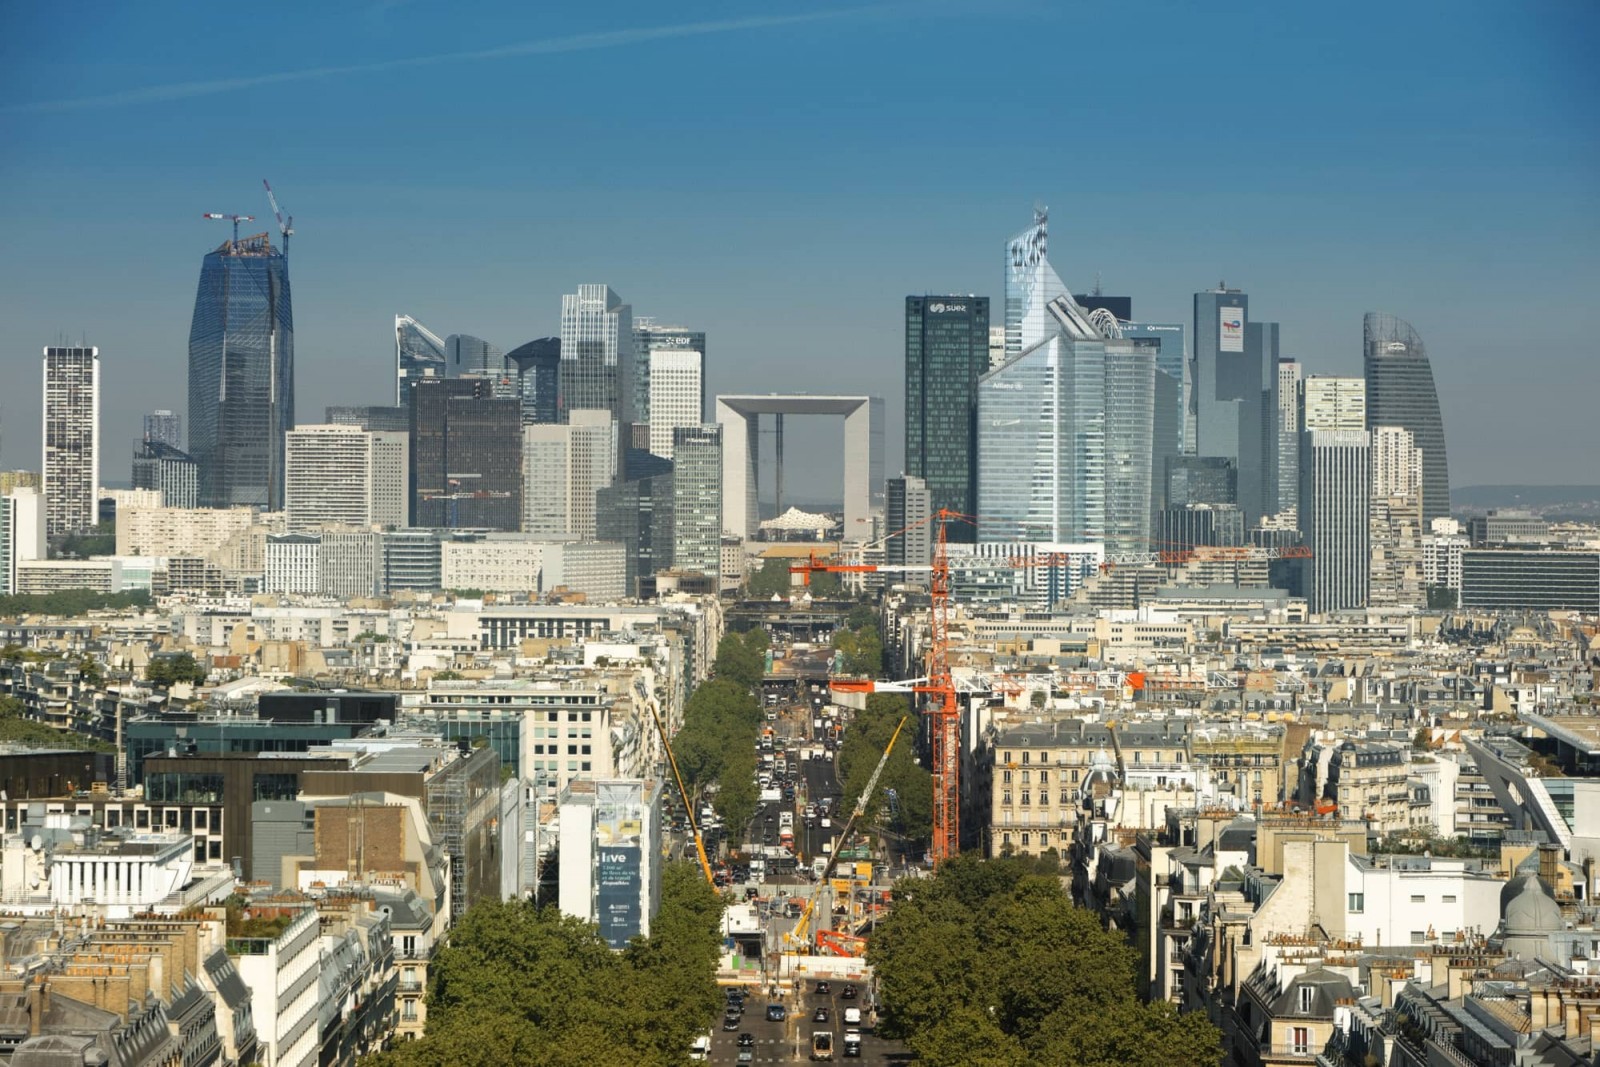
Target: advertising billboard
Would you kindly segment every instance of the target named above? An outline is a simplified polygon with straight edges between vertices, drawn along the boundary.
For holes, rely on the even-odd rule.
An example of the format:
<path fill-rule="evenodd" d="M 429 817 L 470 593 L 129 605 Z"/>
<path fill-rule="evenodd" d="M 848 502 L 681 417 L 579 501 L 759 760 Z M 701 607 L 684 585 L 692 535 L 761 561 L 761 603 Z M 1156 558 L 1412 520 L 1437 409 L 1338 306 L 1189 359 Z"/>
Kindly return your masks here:
<path fill-rule="evenodd" d="M 601 933 L 613 948 L 623 948 L 631 938 L 642 932 L 642 835 L 645 812 L 642 785 L 636 782 L 597 782 L 595 822 L 596 898 L 595 914 Z"/>
<path fill-rule="evenodd" d="M 1219 352 L 1244 352 L 1244 336 L 1245 314 L 1243 307 L 1219 307 Z"/>

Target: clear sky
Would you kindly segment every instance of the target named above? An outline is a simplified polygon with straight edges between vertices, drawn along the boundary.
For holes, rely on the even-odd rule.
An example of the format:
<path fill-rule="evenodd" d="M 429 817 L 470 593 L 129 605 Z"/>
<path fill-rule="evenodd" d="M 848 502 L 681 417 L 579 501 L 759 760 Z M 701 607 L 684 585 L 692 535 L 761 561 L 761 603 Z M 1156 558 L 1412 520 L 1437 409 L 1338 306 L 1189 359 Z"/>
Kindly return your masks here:
<path fill-rule="evenodd" d="M 1384 309 L 1411 321 L 1426 340 L 1443 402 L 1454 484 L 1597 482 L 1600 316 L 1600 7 L 1586 0 L 1497 3 L 923 3 L 833 7 L 742 3 L 471 6 L 437 2 L 114 4 L 8 3 L 0 16 L 0 415 L 4 466 L 38 467 L 41 347 L 84 337 L 102 349 L 106 481 L 122 484 L 143 411 L 185 407 L 186 342 L 201 257 L 227 235 L 204 211 L 269 214 L 259 180 L 267 176 L 297 223 L 292 250 L 299 422 L 321 421 L 324 404 L 390 402 L 393 313 L 510 346 L 557 331 L 560 293 L 603 280 L 642 313 L 707 331 L 710 391 L 867 391 L 889 399 L 889 468 L 899 467 L 904 295 L 972 291 L 1001 303 L 1003 242 L 1041 201 L 1051 207 L 1051 260 L 1069 285 L 1131 295 L 1139 319 L 1188 321 L 1193 291 L 1225 281 L 1250 293 L 1252 319 L 1281 321 L 1284 350 L 1319 373 L 1359 373 L 1362 312 Z M 789 485 L 825 493 L 840 460 L 836 431 L 791 436 Z"/>

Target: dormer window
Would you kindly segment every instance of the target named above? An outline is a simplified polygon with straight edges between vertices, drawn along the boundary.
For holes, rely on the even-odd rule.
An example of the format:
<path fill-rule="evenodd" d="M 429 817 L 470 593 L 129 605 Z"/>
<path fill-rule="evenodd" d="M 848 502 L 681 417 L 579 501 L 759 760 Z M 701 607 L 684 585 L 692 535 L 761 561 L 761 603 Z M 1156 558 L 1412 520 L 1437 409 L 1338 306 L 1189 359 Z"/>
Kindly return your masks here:
<path fill-rule="evenodd" d="M 1299 990 L 1299 1011 L 1303 1014 L 1309 1014 L 1312 1009 L 1314 990 L 1308 986 L 1302 986 Z"/>

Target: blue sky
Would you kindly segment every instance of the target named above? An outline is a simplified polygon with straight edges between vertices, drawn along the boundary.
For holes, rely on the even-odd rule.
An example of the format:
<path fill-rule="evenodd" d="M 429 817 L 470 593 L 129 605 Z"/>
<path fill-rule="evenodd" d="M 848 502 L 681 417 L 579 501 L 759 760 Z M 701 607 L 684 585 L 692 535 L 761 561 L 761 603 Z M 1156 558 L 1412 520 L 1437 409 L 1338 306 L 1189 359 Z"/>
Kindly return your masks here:
<path fill-rule="evenodd" d="M 0 36 L 0 353 L 0 464 L 37 467 L 41 346 L 84 336 L 102 348 L 107 482 L 122 482 L 140 413 L 160 406 L 185 411 L 185 348 L 200 257 L 226 235 L 203 211 L 269 214 L 259 180 L 268 176 L 297 223 L 293 252 L 299 421 L 320 421 L 324 404 L 387 401 L 392 314 L 511 345 L 556 331 L 560 294 L 587 280 L 609 282 L 637 311 L 708 331 L 710 391 L 863 391 L 889 398 L 891 468 L 899 463 L 903 296 L 953 290 L 1000 297 L 1003 240 L 1026 224 L 1034 201 L 1051 205 L 1051 260 L 1069 284 L 1132 295 L 1139 318 L 1187 321 L 1192 293 L 1223 279 L 1250 292 L 1252 317 L 1282 322 L 1285 350 L 1321 373 L 1359 373 L 1361 314 L 1380 309 L 1406 317 L 1426 338 L 1444 404 L 1454 483 L 1596 481 L 1591 408 L 1600 391 L 1600 108 L 1600 9 L 1584 0 L 1499 4 L 928 3 L 829 7 L 745 3 L 467 6 L 404 1 L 368 4 L 9 4 Z M 838 466 L 838 434 L 820 429 L 799 439 L 815 453 L 787 482 L 824 492 Z"/>

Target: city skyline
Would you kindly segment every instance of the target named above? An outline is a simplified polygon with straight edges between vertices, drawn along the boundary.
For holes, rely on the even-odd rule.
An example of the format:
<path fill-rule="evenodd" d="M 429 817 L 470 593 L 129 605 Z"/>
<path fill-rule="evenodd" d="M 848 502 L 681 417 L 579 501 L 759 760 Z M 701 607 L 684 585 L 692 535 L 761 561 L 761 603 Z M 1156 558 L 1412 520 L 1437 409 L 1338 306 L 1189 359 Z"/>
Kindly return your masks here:
<path fill-rule="evenodd" d="M 1283 327 L 1282 352 L 1315 373 L 1357 373 L 1362 315 L 1395 313 L 1426 337 L 1451 442 L 1452 482 L 1585 481 L 1582 459 L 1559 445 L 1600 373 L 1584 356 L 1596 324 L 1583 293 L 1595 273 L 1595 120 L 1573 102 L 1592 97 L 1593 78 L 1560 43 L 1593 35 L 1594 11 L 1571 6 L 1508 28 L 1482 8 L 1464 8 L 1446 40 L 1422 14 L 1383 11 L 1393 47 L 1414 49 L 1377 89 L 1362 87 L 1376 62 L 1355 15 L 1275 12 L 1272 25 L 1171 11 L 1156 26 L 1132 13 L 1107 16 L 1107 33 L 1142 32 L 1154 63 L 1190 65 L 1207 44 L 1254 50 L 1251 71 L 1203 68 L 1189 92 L 1229 97 L 1227 129 L 1171 115 L 1176 79 L 1124 86 L 1103 104 L 1106 128 L 1190 154 L 1195 166 L 1146 169 L 1118 180 L 1045 178 L 1062 150 L 1044 146 L 1028 168 L 999 166 L 995 151 L 1047 116 L 1025 97 L 1044 74 L 1024 68 L 997 89 L 994 65 L 1034 30 L 1066 39 L 1072 23 L 1046 12 L 933 10 L 916 31 L 924 38 L 944 83 L 896 61 L 833 86 L 790 76 L 818 58 L 857 71 L 908 31 L 881 12 L 635 38 L 539 59 L 484 59 L 480 78 L 419 101 L 402 75 L 377 70 L 52 111 L 30 106 L 44 99 L 41 56 L 82 71 L 81 94 L 215 76 L 214 62 L 169 42 L 161 70 L 102 61 L 164 31 L 110 17 L 96 34 L 43 15 L 17 36 L 18 61 L 0 83 L 0 117 L 17 152 L 0 179 L 9 203 L 26 206 L 0 263 L 0 340 L 15 357 L 67 333 L 101 347 L 106 377 L 107 479 L 121 481 L 144 412 L 183 408 L 181 352 L 196 259 L 221 236 L 200 211 L 266 211 L 257 181 L 264 172 L 296 213 L 297 393 L 304 418 L 330 404 L 384 404 L 397 314 L 474 333 L 505 349 L 559 331 L 559 294 L 602 278 L 641 314 L 697 324 L 728 357 L 708 367 L 707 393 L 815 388 L 811 379 L 851 377 L 849 389 L 890 398 L 890 473 L 899 469 L 902 302 L 907 293 L 969 292 L 1003 302 L 995 243 L 1017 230 L 1030 202 L 1053 202 L 1070 289 L 1086 292 L 1100 273 L 1108 290 L 1133 295 L 1142 321 L 1188 323 L 1190 295 L 1226 278 Z M 581 123 L 513 105 L 562 78 L 584 82 L 629 69 L 601 92 L 615 149 L 547 171 L 472 156 L 510 131 L 599 143 Z M 332 16 L 328 40 L 351 54 L 411 55 L 443 13 L 408 4 L 373 15 Z M 409 107 L 456 164 L 445 179 L 383 177 L 358 164 Z M 930 170 L 928 147 L 891 120 L 915 102 L 917 136 L 938 116 L 963 123 L 979 141 L 968 159 Z M 273 154 L 209 134 L 206 123 L 241 108 L 275 116 L 293 151 Z M 84 281 L 84 260 L 60 252 L 94 235 L 139 250 L 135 277 Z M 28 467 L 40 413 L 12 398 L 1 411 L 4 467 Z M 545 37 L 511 14 L 491 26 L 455 29 L 445 44 Z M 816 354 L 805 329 L 824 308 L 847 343 Z M 38 175 L 22 168 L 30 153 L 104 158 Z M 333 130 L 360 108 L 371 125 L 342 145 Z M 820 466 L 837 469 L 838 435 L 817 432 Z M 483 122 L 440 126 L 458 107 L 484 104 Z M 1466 80 L 1489 61 L 1507 80 L 1496 90 Z M 600 30 L 565 12 L 547 34 Z M 1508 313 L 1482 315 L 1480 291 L 1487 283 Z M 730 78 L 753 83 L 747 101 L 721 92 Z M 1309 61 L 1293 42 L 1315 36 L 1324 44 Z M 693 76 L 663 88 L 661 74 L 696 66 Z M 1271 75 L 1273 99 L 1242 92 Z M 623 7 L 618 23 L 644 25 L 654 20 Z M 37 395 L 25 364 L 16 396 Z M 849 157 L 860 164 L 845 181 L 833 161 Z M 1085 59 L 1102 74 L 1115 62 L 1110 53 Z"/>

